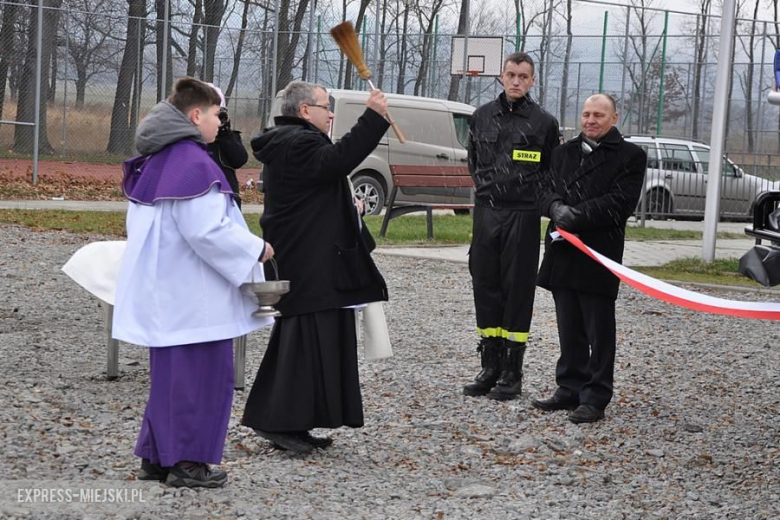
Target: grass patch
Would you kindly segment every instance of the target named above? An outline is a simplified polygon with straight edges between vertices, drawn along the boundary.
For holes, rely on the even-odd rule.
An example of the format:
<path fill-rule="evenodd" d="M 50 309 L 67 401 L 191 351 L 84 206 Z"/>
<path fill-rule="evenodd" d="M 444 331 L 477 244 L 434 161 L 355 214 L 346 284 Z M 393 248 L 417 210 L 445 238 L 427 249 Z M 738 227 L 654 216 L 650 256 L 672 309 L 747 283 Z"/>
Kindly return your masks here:
<path fill-rule="evenodd" d="M 95 212 L 59 210 L 28 210 L 6 209 L 0 211 L 0 222 L 28 227 L 40 231 L 68 231 L 78 233 L 101 234 L 125 237 L 125 213 L 113 212 Z"/>
<path fill-rule="evenodd" d="M 471 239 L 472 223 L 471 217 L 467 215 L 434 215 L 433 222 L 434 240 L 430 241 L 427 238 L 426 216 L 422 215 L 412 215 L 396 218 L 390 221 L 385 238 L 379 237 L 383 216 L 367 216 L 364 220 L 379 245 L 448 245 L 469 244 Z"/>
<path fill-rule="evenodd" d="M 65 231 L 79 233 L 107 235 L 122 238 L 126 237 L 124 212 L 0 209 L 0 223 L 20 225 L 39 231 Z M 467 216 L 442 215 L 434 217 L 435 242 L 427 241 L 426 236 L 425 218 L 412 216 L 392 220 L 386 239 L 378 239 L 381 217 L 367 217 L 366 222 L 379 245 L 426 245 L 467 243 L 471 232 L 471 219 Z M 743 286 L 757 288 L 762 286 L 738 274 L 738 259 L 717 260 L 709 264 L 697 258 L 686 258 L 673 261 L 658 267 L 640 267 L 635 269 L 655 278 L 685 282 Z M 247 214 L 246 219 L 251 231 L 262 237 L 257 214 Z"/>
<path fill-rule="evenodd" d="M 380 239 L 379 234 L 383 217 L 379 216 L 369 216 L 365 218 L 366 224 L 379 245 L 429 246 L 446 245 L 465 245 L 471 242 L 472 224 L 471 217 L 466 215 L 434 215 L 434 241 L 427 240 L 426 221 L 424 215 L 413 215 L 393 219 L 389 224 L 387 236 Z M 38 230 L 56 230 L 124 236 L 124 213 L 56 210 L 27 210 L 9 209 L 0 211 L 0 222 L 26 226 Z M 627 239 L 636 241 L 701 239 L 701 232 L 663 229 L 629 227 L 627 231 Z M 253 233 L 263 236 L 259 224 L 259 214 L 245 214 L 246 221 Z M 718 233 L 719 239 L 745 238 L 744 235 L 733 233 Z M 540 239 L 543 239 L 546 228 L 546 221 L 540 228 Z"/>
<path fill-rule="evenodd" d="M 655 228 L 649 227 L 642 228 L 640 227 L 628 226 L 626 229 L 626 239 L 632 241 L 647 241 L 670 240 L 698 240 L 702 239 L 703 233 L 699 231 Z M 743 239 L 747 238 L 745 234 L 741 233 L 725 232 L 718 232 L 716 236 L 720 239 Z"/>
<path fill-rule="evenodd" d="M 427 241 L 426 220 L 424 215 L 409 215 L 393 219 L 389 224 L 386 238 L 380 238 L 379 234 L 383 216 L 370 216 L 365 218 L 366 223 L 379 245 L 446 245 L 469 244 L 471 240 L 472 226 L 471 215 L 433 215 L 434 241 Z M 626 227 L 626 240 L 633 241 L 683 240 L 702 240 L 702 232 L 698 231 L 654 228 Z M 719 232 L 717 236 L 721 239 L 745 239 L 745 234 L 726 232 Z M 540 239 L 543 240 L 547 227 L 547 221 L 543 220 L 540 230 Z"/>
<path fill-rule="evenodd" d="M 707 263 L 698 258 L 691 257 L 675 260 L 658 267 L 638 267 L 634 269 L 638 271 L 658 279 L 671 280 L 683 282 L 706 283 L 720 285 L 730 285 L 759 288 L 763 286 L 745 277 L 738 272 L 739 260 L 735 258 L 731 259 L 718 259 L 711 263 Z"/>

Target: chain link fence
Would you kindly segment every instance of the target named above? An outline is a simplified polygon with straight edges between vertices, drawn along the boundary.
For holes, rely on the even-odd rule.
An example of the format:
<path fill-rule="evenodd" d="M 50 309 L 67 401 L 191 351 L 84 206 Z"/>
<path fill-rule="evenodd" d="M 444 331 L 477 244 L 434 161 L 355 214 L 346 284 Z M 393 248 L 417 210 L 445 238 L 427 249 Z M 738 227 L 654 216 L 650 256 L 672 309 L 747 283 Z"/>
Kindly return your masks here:
<path fill-rule="evenodd" d="M 326 30 L 340 21 L 337 5 L 312 7 L 308 2 L 282 2 L 278 13 L 273 3 L 221 2 L 222 12 L 202 8 L 196 15 L 190 2 L 170 4 L 170 23 L 163 22 L 164 0 L 45 0 L 41 81 L 44 107 L 41 116 L 40 153 L 70 160 L 120 160 L 132 153 L 135 125 L 180 76 L 191 75 L 214 83 L 225 91 L 233 127 L 251 136 L 266 124 L 274 93 L 294 78 L 314 81 L 331 88 L 365 88 Z M 603 90 L 616 96 L 624 134 L 663 136 L 705 141 L 710 137 L 719 19 L 677 13 L 671 26 L 655 11 L 579 3 L 570 38 L 565 33 L 565 14 L 545 22 L 490 31 L 473 22 L 469 36 L 502 36 L 504 54 L 523 49 L 535 59 L 537 80 L 531 95 L 557 117 L 566 138 L 578 134 L 580 105 L 588 95 Z M 438 20 L 422 29 L 413 12 L 408 18 L 386 13 L 378 36 L 368 10 L 358 34 L 377 86 L 388 92 L 457 100 L 476 106 L 493 99 L 502 89 L 495 76 L 460 77 L 451 75 L 453 28 L 439 32 Z M 766 93 L 773 87 L 771 59 L 778 40 L 773 24 L 743 20 L 738 23 L 738 41 L 731 90 L 726 149 L 730 158 L 748 173 L 773 179 L 780 160 L 780 112 L 766 102 Z M 33 120 L 36 7 L 25 3 L 0 0 L 0 80 L 0 119 L 6 122 Z M 26 158 L 31 154 L 33 128 L 1 124 L 0 155 Z M 606 10 L 610 18 L 602 32 L 601 14 Z"/>

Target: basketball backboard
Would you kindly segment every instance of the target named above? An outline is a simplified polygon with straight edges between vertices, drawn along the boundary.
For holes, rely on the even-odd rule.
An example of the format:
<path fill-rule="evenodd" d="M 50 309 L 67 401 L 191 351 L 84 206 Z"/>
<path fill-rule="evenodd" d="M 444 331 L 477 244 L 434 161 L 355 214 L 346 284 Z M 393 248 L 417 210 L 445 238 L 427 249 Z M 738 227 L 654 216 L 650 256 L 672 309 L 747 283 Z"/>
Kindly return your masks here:
<path fill-rule="evenodd" d="M 466 58 L 466 73 L 475 76 L 500 76 L 502 69 L 504 53 L 504 42 L 503 37 L 469 37 L 467 42 L 464 36 L 452 36 L 452 45 L 451 75 L 463 75 L 464 46 L 467 45 Z"/>

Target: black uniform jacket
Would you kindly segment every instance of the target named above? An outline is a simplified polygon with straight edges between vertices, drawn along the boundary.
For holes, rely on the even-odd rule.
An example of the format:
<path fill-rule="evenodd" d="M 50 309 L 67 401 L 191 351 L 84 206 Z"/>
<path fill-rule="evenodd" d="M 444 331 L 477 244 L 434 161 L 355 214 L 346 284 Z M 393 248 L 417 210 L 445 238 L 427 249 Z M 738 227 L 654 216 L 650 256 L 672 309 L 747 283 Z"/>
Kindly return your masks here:
<path fill-rule="evenodd" d="M 580 210 L 581 214 L 568 231 L 577 234 L 586 245 L 613 260 L 622 263 L 626 221 L 636 208 L 641 192 L 646 164 L 646 153 L 639 147 L 625 140 L 614 126 L 590 155 L 583 152 L 581 135 L 558 148 L 553 154 L 550 176 L 546 181 L 540 207 L 542 214 L 548 217 L 550 205 L 557 200 Z M 550 232 L 557 228 L 551 220 L 545 239 L 545 253 L 538 277 L 538 285 L 548 289 L 561 287 L 618 298 L 619 279 L 605 268 L 564 240 L 551 242 Z"/>
<path fill-rule="evenodd" d="M 385 282 L 372 260 L 359 228 L 359 220 L 347 179 L 348 174 L 373 151 L 390 124 L 374 110 L 367 109 L 350 132 L 334 145 L 327 136 L 305 120 L 292 117 L 275 117 L 275 127 L 265 131 L 251 142 L 255 157 L 262 162 L 265 193 L 264 213 L 260 220 L 264 237 L 274 248 L 281 278 L 290 281 L 290 290 L 275 307 L 284 315 L 304 314 L 374 301 L 387 300 L 388 296 Z M 266 263 L 266 279 L 273 279 L 273 269 Z"/>
<path fill-rule="evenodd" d="M 216 140 L 208 145 L 208 151 L 222 170 L 234 194 L 239 206 L 241 205 L 240 192 L 240 188 L 235 170 L 243 166 L 248 161 L 248 153 L 242 142 L 239 131 L 220 129 L 218 134 Z"/>
<path fill-rule="evenodd" d="M 510 104 L 504 92 L 497 99 L 480 107 L 473 113 L 470 123 L 470 132 L 468 162 L 471 175 L 476 186 L 476 204 L 488 207 L 528 210 L 537 210 L 537 191 L 540 175 L 549 168 L 552 150 L 560 144 L 558 123 L 555 118 L 533 101 L 528 95 Z"/>

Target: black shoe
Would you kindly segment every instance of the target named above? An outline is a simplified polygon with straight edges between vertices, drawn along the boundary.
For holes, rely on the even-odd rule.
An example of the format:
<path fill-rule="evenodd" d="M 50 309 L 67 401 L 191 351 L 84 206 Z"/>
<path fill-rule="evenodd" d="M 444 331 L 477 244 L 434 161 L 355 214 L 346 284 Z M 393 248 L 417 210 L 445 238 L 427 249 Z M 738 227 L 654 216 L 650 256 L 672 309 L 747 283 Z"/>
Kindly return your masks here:
<path fill-rule="evenodd" d="M 531 401 L 532 406 L 540 410 L 548 412 L 550 411 L 567 410 L 574 410 L 579 406 L 579 402 L 566 400 L 561 399 L 554 394 L 550 399 L 540 400 L 542 399 L 535 399 Z"/>
<path fill-rule="evenodd" d="M 333 444 L 333 439 L 327 436 L 323 437 L 316 437 L 311 435 L 309 431 L 304 431 L 302 432 L 295 432 L 298 438 L 309 444 L 313 447 L 319 449 L 323 449 L 327 448 Z"/>
<path fill-rule="evenodd" d="M 300 438 L 295 432 L 269 432 L 258 430 L 254 430 L 256 434 L 265 439 L 271 441 L 274 445 L 290 451 L 294 451 L 298 453 L 308 453 L 312 451 L 314 446 Z"/>
<path fill-rule="evenodd" d="M 141 466 L 137 476 L 137 480 L 152 481 L 154 480 L 164 482 L 169 474 L 169 469 L 161 466 L 159 464 L 151 463 L 149 459 L 142 459 Z"/>
<path fill-rule="evenodd" d="M 569 416 L 569 420 L 573 423 L 577 424 L 584 423 L 593 423 L 598 421 L 604 419 L 605 415 L 604 410 L 589 404 L 580 404 Z"/>
<path fill-rule="evenodd" d="M 501 360 L 504 352 L 503 341 L 497 338 L 483 338 L 477 348 L 480 356 L 482 370 L 475 378 L 474 382 L 465 385 L 463 389 L 463 394 L 467 396 L 483 396 L 489 393 L 496 383 L 499 378 L 501 371 Z"/>
<path fill-rule="evenodd" d="M 184 464 L 178 463 L 170 469 L 166 480 L 166 484 L 173 487 L 184 487 L 193 488 L 197 487 L 214 488 L 218 488 L 223 487 L 227 480 L 227 473 L 220 470 L 214 470 L 204 463 Z"/>
<path fill-rule="evenodd" d="M 514 399 L 521 395 L 523 374 L 522 370 L 524 354 L 526 347 L 525 343 L 518 343 L 506 340 L 504 344 L 505 351 L 502 360 L 502 371 L 498 380 L 495 385 L 488 394 L 488 398 L 501 401 Z"/>

